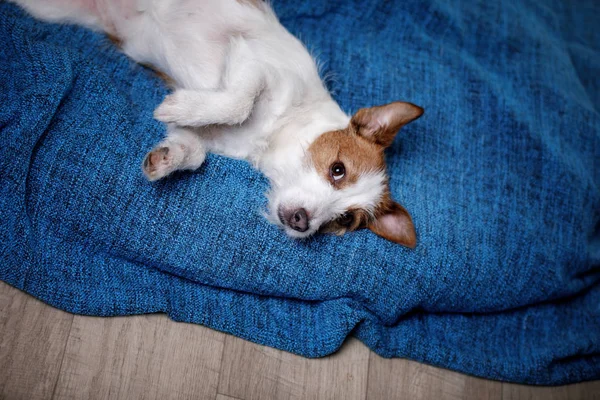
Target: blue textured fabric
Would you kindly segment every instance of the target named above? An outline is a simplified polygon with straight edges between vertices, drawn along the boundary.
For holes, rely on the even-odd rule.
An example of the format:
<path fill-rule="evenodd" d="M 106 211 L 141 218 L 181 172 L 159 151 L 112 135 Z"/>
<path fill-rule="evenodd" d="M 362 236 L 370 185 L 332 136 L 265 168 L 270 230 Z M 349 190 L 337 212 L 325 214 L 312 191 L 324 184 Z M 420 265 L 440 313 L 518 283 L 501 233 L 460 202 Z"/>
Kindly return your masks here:
<path fill-rule="evenodd" d="M 260 216 L 267 180 L 245 163 L 211 155 L 198 171 L 183 173 L 153 184 L 146 181 L 139 170 L 144 154 L 164 135 L 164 127 L 152 119 L 152 111 L 168 91 L 156 76 L 119 53 L 103 36 L 77 27 L 38 23 L 10 4 L 0 4 L 0 176 L 2 183 L 0 231 L 0 278 L 56 307 L 78 314 L 109 316 L 165 311 L 174 320 L 198 323 L 260 343 L 313 358 L 335 352 L 349 334 L 354 335 L 383 357 L 405 357 L 484 377 L 537 384 L 559 384 L 600 378 L 600 28 L 600 4 L 593 1 L 516 2 L 427 0 L 348 1 L 275 2 L 282 23 L 309 45 L 325 64 L 324 73 L 335 73 L 329 84 L 343 108 L 352 113 L 360 107 L 404 99 L 425 107 L 425 116 L 406 127 L 388 152 L 392 194 L 413 214 L 419 242 L 412 251 L 362 231 L 341 237 L 325 236 L 294 242 Z"/>

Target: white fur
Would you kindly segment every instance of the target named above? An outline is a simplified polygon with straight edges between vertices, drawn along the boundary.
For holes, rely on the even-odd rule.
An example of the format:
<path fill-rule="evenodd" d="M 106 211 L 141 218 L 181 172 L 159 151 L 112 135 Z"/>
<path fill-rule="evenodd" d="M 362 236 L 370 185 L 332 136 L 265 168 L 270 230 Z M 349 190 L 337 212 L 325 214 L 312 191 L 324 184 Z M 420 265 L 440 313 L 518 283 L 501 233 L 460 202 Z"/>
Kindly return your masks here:
<path fill-rule="evenodd" d="M 76 23 L 115 35 L 122 40 L 123 51 L 136 61 L 153 65 L 175 81 L 175 91 L 155 110 L 155 117 L 168 124 L 167 137 L 156 148 L 168 148 L 168 154 L 150 179 L 159 179 L 177 169 L 195 169 L 202 164 L 206 151 L 248 160 L 271 180 L 269 219 L 282 227 L 276 212 L 280 206 L 305 208 L 311 218 L 308 231 L 300 233 L 285 226 L 285 232 L 294 237 L 306 237 L 316 232 L 322 224 L 342 214 L 348 207 L 357 206 L 372 211 L 381 198 L 385 184 L 384 172 L 375 172 L 361 176 L 357 183 L 343 190 L 337 190 L 314 170 L 305 150 L 323 132 L 346 128 L 350 119 L 331 97 L 321 80 L 315 62 L 302 44 L 284 28 L 266 3 L 250 4 L 250 1 L 220 0 L 13 0 L 37 17 L 48 21 Z"/>

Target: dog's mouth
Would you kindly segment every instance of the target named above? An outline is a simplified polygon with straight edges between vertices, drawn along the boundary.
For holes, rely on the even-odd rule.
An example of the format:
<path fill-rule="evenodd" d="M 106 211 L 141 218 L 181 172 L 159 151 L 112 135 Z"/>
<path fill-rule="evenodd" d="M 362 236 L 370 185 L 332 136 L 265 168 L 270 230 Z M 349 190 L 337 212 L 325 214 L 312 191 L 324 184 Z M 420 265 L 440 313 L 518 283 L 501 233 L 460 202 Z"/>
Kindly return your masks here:
<path fill-rule="evenodd" d="M 285 221 L 282 210 L 280 208 L 277 213 L 278 219 L 279 217 L 279 222 L 283 225 L 285 225 Z"/>

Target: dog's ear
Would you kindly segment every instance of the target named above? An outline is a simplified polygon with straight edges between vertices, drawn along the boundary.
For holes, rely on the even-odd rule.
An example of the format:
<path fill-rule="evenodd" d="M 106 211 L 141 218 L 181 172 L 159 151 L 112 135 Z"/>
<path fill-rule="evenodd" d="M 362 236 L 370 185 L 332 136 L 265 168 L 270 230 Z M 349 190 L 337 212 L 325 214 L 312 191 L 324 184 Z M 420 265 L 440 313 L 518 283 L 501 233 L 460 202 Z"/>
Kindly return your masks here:
<path fill-rule="evenodd" d="M 395 243 L 411 248 L 416 247 L 416 234 L 412 219 L 406 209 L 397 203 L 390 201 L 386 206 L 384 212 L 368 225 L 368 228 L 377 235 Z"/>
<path fill-rule="evenodd" d="M 424 111 L 422 108 L 407 102 L 394 102 L 386 105 L 360 109 L 352 118 L 350 123 L 358 134 L 382 146 L 387 147 L 392 143 L 395 136 L 400 128 L 420 117 Z"/>

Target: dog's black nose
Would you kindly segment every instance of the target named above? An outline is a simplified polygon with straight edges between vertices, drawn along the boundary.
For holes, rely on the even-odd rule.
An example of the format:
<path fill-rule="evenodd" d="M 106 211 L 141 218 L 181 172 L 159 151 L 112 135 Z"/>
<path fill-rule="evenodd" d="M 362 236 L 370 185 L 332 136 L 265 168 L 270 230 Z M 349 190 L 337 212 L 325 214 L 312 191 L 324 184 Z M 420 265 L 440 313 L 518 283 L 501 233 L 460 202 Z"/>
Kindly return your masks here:
<path fill-rule="evenodd" d="M 286 225 L 295 230 L 300 232 L 304 232 L 308 230 L 309 222 L 308 216 L 306 211 L 303 207 L 298 209 L 286 210 L 280 210 L 279 215 L 281 221 Z"/>
<path fill-rule="evenodd" d="M 294 212 L 289 220 L 289 226 L 293 229 L 300 232 L 305 232 L 308 228 L 308 217 L 305 209 L 301 208 L 294 211 Z"/>

